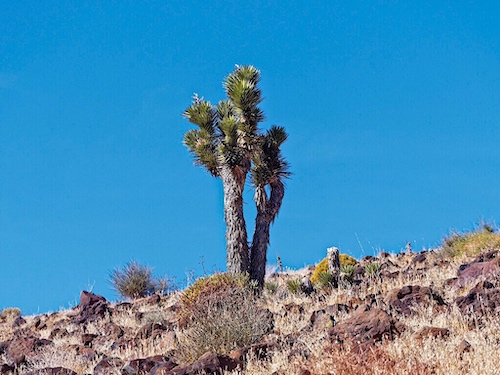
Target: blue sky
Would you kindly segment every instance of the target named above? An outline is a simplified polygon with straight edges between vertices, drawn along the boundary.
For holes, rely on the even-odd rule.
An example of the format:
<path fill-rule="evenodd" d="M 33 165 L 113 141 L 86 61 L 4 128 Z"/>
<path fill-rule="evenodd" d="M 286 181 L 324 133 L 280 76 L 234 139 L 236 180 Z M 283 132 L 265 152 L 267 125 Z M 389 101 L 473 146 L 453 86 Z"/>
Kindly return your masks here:
<path fill-rule="evenodd" d="M 500 5 L 490 1 L 298 1 L 206 2 L 186 0 L 130 2 L 3 1 L 0 19 L 0 308 L 17 305 L 27 315 L 76 305 L 81 289 L 91 289 L 111 300 L 117 299 L 108 282 L 109 271 L 133 259 L 153 267 L 156 274 L 174 276 L 180 286 L 185 285 L 187 271 L 198 275 L 215 270 L 225 270 L 225 247 L 221 183 L 193 164 L 180 140 L 191 125 L 180 116 L 195 92 L 214 102 L 223 98 L 222 79 L 238 64 L 252 64 L 261 70 L 266 126 L 285 125 L 290 137 L 282 150 L 292 166 L 283 207 L 271 231 L 270 263 L 279 255 L 286 267 L 297 268 L 320 261 L 330 245 L 359 258 L 384 250 L 397 253 L 409 240 L 417 250 L 437 246 L 450 229 L 468 230 L 480 219 L 499 220 L 500 153 Z M 252 225 L 252 193 L 249 186 L 245 206 L 250 233 Z"/>

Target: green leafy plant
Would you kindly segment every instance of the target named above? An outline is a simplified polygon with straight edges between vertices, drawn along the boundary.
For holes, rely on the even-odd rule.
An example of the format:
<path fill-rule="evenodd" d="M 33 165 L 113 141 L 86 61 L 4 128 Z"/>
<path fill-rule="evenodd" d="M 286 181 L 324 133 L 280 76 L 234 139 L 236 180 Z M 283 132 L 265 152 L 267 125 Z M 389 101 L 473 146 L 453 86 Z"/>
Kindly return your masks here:
<path fill-rule="evenodd" d="M 379 262 L 373 262 L 365 265 L 365 274 L 368 278 L 373 279 L 380 277 L 381 265 Z"/>
<path fill-rule="evenodd" d="M 329 272 L 322 272 L 318 274 L 317 283 L 316 282 L 317 287 L 322 288 L 320 289 L 328 288 L 332 286 L 334 282 L 334 278 L 332 274 Z"/>
<path fill-rule="evenodd" d="M 301 280 L 299 279 L 293 279 L 287 281 L 287 287 L 288 291 L 294 294 L 301 294 L 303 291 L 303 284 Z"/>
<path fill-rule="evenodd" d="M 450 257 L 457 257 L 465 255 L 470 256 L 478 255 L 480 252 L 492 249 L 500 249 L 500 233 L 494 231 L 494 229 L 491 225 L 484 224 L 482 227 L 470 232 L 462 233 L 455 232 L 446 237 L 443 241 L 442 246 L 442 251 L 445 256 Z"/>
<path fill-rule="evenodd" d="M 152 268 L 142 265 L 134 261 L 128 263 L 121 269 L 116 269 L 110 272 L 110 282 L 113 288 L 121 297 L 134 299 L 148 296 L 157 293 L 165 293 L 169 288 L 169 281 L 165 278 L 158 278 L 153 276 Z"/>
<path fill-rule="evenodd" d="M 264 286 L 265 286 L 265 290 L 273 294 L 277 292 L 279 285 L 277 282 L 266 282 Z"/>
<path fill-rule="evenodd" d="M 343 280 L 349 282 L 347 283 L 351 283 L 353 281 L 355 270 L 356 272 L 356 266 L 351 264 L 341 265 L 341 276 Z"/>

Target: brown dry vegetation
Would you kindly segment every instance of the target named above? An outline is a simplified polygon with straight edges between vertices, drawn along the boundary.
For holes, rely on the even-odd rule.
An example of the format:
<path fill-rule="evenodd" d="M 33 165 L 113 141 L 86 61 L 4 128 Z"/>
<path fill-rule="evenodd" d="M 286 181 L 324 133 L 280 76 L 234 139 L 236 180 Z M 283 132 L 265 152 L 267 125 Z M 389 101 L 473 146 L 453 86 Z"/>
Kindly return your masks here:
<path fill-rule="evenodd" d="M 500 250 L 487 249 L 478 254 L 470 251 L 453 253 L 445 248 L 419 254 L 403 253 L 362 260 L 359 267 L 375 262 L 380 263 L 380 274 L 369 278 L 360 273 L 355 282 L 341 282 L 338 288 L 323 288 L 311 294 L 289 292 L 288 281 L 312 276 L 313 268 L 271 275 L 269 281 L 275 285 L 264 291 L 262 296 L 231 294 L 232 304 L 222 298 L 192 311 L 203 314 L 206 326 L 210 322 L 216 332 L 252 330 L 248 343 L 259 349 L 242 351 L 244 359 L 236 370 L 219 372 L 229 374 L 364 374 L 498 374 L 500 359 L 500 316 L 499 304 L 490 309 L 466 311 L 460 309 L 456 298 L 466 296 L 479 285 L 486 285 L 489 291 L 500 290 L 499 274 L 494 267 L 500 257 Z M 181 291 L 165 296 L 152 296 L 128 303 L 108 304 L 102 315 L 82 321 L 77 318 L 82 314 L 78 308 L 45 315 L 23 317 L 23 321 L 15 314 L 5 314 L 0 319 L 0 364 L 14 364 L 9 346 L 17 337 L 35 337 L 45 341 L 19 361 L 14 373 L 23 374 L 32 370 L 61 366 L 79 374 L 92 374 L 99 362 L 106 358 L 115 359 L 105 373 L 122 375 L 127 361 L 160 355 L 180 364 L 191 362 L 212 345 L 219 345 L 219 354 L 227 354 L 244 344 L 233 345 L 237 333 L 221 344 L 212 342 L 217 333 L 204 331 L 199 333 L 201 317 L 186 321 Z M 394 337 L 362 342 L 356 338 L 337 341 L 331 339 L 332 329 L 360 312 L 381 308 L 403 327 Z M 409 314 L 403 314 L 389 303 L 389 297 L 405 286 L 430 287 L 445 303 L 437 299 L 414 304 Z M 494 265 L 481 274 L 460 278 L 465 265 L 474 262 L 490 261 Z M 317 312 L 340 304 L 347 306 L 348 310 L 331 312 L 326 320 L 313 323 L 311 319 Z M 446 335 L 426 334 L 426 327 L 446 328 Z M 267 315 L 274 322 L 270 331 L 264 323 Z"/>

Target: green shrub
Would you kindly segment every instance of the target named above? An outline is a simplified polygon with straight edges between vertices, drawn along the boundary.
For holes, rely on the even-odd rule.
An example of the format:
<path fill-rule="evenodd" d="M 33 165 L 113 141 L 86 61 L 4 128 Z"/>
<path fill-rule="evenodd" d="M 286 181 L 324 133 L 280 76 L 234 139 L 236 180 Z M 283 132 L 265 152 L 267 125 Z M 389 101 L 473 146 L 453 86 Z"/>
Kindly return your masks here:
<path fill-rule="evenodd" d="M 169 281 L 164 278 L 155 278 L 152 273 L 152 268 L 142 265 L 137 262 L 129 262 L 121 269 L 116 269 L 110 272 L 110 282 L 113 288 L 121 297 L 134 299 L 148 296 L 158 292 L 165 293 L 169 287 Z"/>
<path fill-rule="evenodd" d="M 493 249 L 500 249 L 500 233 L 495 233 L 492 227 L 488 225 L 483 225 L 483 227 L 471 232 L 461 233 L 454 232 L 443 240 L 442 250 L 445 255 L 449 257 L 456 257 L 465 255 L 469 256 L 473 256 L 477 255 L 483 251 Z"/>
<path fill-rule="evenodd" d="M 381 265 L 379 262 L 372 262 L 374 263 L 369 263 L 365 265 L 365 274 L 368 278 L 373 279 L 380 277 Z"/>
<path fill-rule="evenodd" d="M 320 283 L 320 274 L 330 271 L 328 269 L 328 258 L 324 258 L 320 263 L 318 263 L 311 278 L 311 283 L 316 284 Z M 339 254 L 339 259 L 341 268 L 342 270 L 342 266 L 351 265 L 355 265 L 358 263 L 356 259 L 346 254 Z"/>
<path fill-rule="evenodd" d="M 183 360 L 189 362 L 198 358 L 207 351 L 211 351 L 222 354 L 228 354 L 236 348 L 246 346 L 260 342 L 262 338 L 272 328 L 272 321 L 269 312 L 260 308 L 254 284 L 250 283 L 246 275 L 239 275 L 217 274 L 210 277 L 205 277 L 198 280 L 182 294 L 180 315 L 185 321 L 185 328 L 178 335 Z"/>
<path fill-rule="evenodd" d="M 303 284 L 301 280 L 299 279 L 295 279 L 287 281 L 287 287 L 288 291 L 294 294 L 301 294 L 303 291 Z"/>
<path fill-rule="evenodd" d="M 264 286 L 267 291 L 273 294 L 277 292 L 279 285 L 277 282 L 266 282 Z"/>
<path fill-rule="evenodd" d="M 334 279 L 333 275 L 329 272 L 322 272 L 318 274 L 316 286 L 322 289 L 330 287 L 334 284 Z"/>
<path fill-rule="evenodd" d="M 350 283 L 353 280 L 355 271 L 356 271 L 356 265 L 348 264 L 341 266 L 341 276 L 343 279 L 344 280 Z"/>

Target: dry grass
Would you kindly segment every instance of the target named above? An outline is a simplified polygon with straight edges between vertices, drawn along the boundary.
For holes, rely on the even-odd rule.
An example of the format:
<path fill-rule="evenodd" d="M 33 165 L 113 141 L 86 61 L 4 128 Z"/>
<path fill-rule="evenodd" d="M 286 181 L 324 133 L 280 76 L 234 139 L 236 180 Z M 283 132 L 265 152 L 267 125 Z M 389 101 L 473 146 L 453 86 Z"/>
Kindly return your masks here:
<path fill-rule="evenodd" d="M 358 285 L 342 284 L 339 288 L 320 291 L 310 296 L 300 293 L 292 293 L 287 286 L 288 281 L 302 277 L 310 271 L 305 269 L 272 279 L 273 288 L 264 290 L 263 297 L 256 302 L 253 295 L 247 294 L 243 298 L 233 295 L 226 301 L 218 294 L 218 299 L 190 312 L 196 323 L 183 328 L 177 326 L 168 329 L 154 339 L 135 340 L 133 345 L 113 346 L 117 338 L 102 336 L 106 325 L 112 323 L 121 327 L 124 341 L 133 340 L 145 324 L 175 321 L 177 314 L 171 307 L 180 305 L 182 294 L 176 293 L 162 297 L 160 303 L 150 304 L 139 301 L 129 305 L 115 305 L 113 313 L 84 326 L 72 323 L 73 309 L 36 317 L 25 317 L 27 326 L 33 325 L 36 319 L 41 320 L 44 326 L 35 332 L 42 339 L 50 339 L 53 343 L 31 356 L 20 371 L 59 366 L 68 368 L 81 375 L 92 373 L 94 366 L 105 356 L 127 360 L 174 353 L 179 358 L 189 362 L 206 349 L 228 352 L 234 348 L 237 337 L 247 328 L 250 336 L 257 335 L 247 343 L 258 342 L 266 330 L 258 325 L 265 320 L 259 314 L 264 307 L 274 314 L 274 327 L 271 336 L 278 345 L 263 358 L 252 353 L 248 356 L 245 367 L 226 374 L 250 374 L 254 375 L 283 374 L 340 374 L 452 374 L 498 374 L 500 359 L 500 318 L 499 314 L 486 317 L 479 328 L 473 318 L 465 316 L 451 303 L 457 296 L 466 294 L 473 285 L 461 289 L 445 285 L 443 281 L 456 276 L 458 267 L 473 258 L 464 253 L 450 257 L 441 250 L 428 252 L 425 262 L 417 264 L 411 262 L 415 254 L 392 255 L 384 267 L 384 260 L 375 260 L 382 264 L 379 277 Z M 405 331 L 393 341 L 385 341 L 364 351 L 349 346 L 332 345 L 327 338 L 326 331 L 310 329 L 310 317 L 313 312 L 337 303 L 355 306 L 369 295 L 382 295 L 406 285 L 430 286 L 449 303 L 449 309 L 438 309 L 432 304 L 415 307 L 413 315 L 397 319 L 406 327 Z M 79 355 L 76 349 L 82 347 L 81 336 L 84 332 L 101 336 L 93 344 L 96 355 Z M 421 328 L 430 326 L 449 329 L 449 338 L 417 338 L 416 334 Z M 12 338 L 15 330 L 12 326 L 12 318 L 0 320 L 0 342 Z M 334 317 L 338 324 L 348 318 L 350 314 L 340 313 Z M 51 337 L 56 328 L 62 328 L 69 333 Z M 214 336 L 223 340 L 212 348 L 206 345 L 213 341 Z M 465 339 L 470 345 L 470 351 L 459 351 Z M 0 364 L 9 362 L 6 354 L 0 352 Z M 119 374 L 121 369 L 117 368 L 109 372 Z M 398 271 L 397 277 L 386 276 Z M 497 279 L 494 283 L 497 288 L 500 283 Z M 215 333 L 225 331 L 227 336 Z M 243 329 L 241 322 L 248 323 Z"/>

